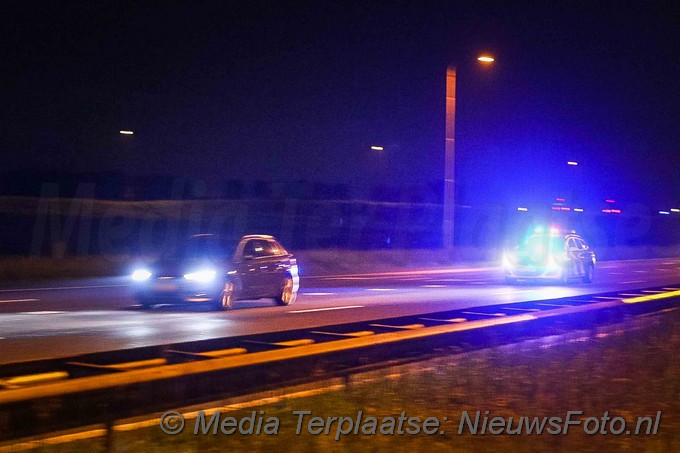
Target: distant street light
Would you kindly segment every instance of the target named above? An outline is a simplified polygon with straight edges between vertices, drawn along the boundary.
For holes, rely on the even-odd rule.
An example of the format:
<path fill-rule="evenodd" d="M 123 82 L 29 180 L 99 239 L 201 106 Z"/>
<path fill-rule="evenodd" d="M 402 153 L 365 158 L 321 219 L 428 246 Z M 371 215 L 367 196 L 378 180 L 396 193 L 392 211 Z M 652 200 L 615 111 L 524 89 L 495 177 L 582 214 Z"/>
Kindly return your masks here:
<path fill-rule="evenodd" d="M 572 170 L 568 170 L 569 174 L 567 177 L 568 183 L 569 197 L 572 202 L 580 203 L 580 193 L 579 189 L 583 186 L 581 179 L 582 176 L 580 170 L 575 168 Z M 566 162 L 567 166 L 574 167 L 579 166 L 579 162 L 571 160 Z"/>
<path fill-rule="evenodd" d="M 449 65 L 446 74 L 446 110 L 445 133 L 445 157 L 444 180 L 444 199 L 442 228 L 443 238 L 443 247 L 449 254 L 453 251 L 454 245 L 455 189 L 455 122 L 456 100 L 456 85 L 457 71 L 455 65 Z M 488 55 L 480 55 L 477 60 L 484 63 L 490 63 L 494 61 L 494 58 Z"/>
<path fill-rule="evenodd" d="M 121 130 L 118 132 L 122 135 L 134 135 L 134 132 L 129 130 Z"/>
<path fill-rule="evenodd" d="M 371 146 L 371 150 L 379 151 L 383 151 L 384 149 L 384 147 L 380 146 Z"/>

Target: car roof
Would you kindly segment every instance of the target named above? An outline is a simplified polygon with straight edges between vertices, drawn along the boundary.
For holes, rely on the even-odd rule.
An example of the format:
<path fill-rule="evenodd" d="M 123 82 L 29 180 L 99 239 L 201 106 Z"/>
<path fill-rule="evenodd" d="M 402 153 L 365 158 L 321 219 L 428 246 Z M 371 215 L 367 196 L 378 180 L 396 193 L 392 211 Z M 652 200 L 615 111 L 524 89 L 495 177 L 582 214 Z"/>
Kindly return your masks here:
<path fill-rule="evenodd" d="M 274 237 L 270 235 L 258 234 L 253 234 L 249 235 L 244 235 L 241 240 L 246 239 L 275 239 Z"/>
<path fill-rule="evenodd" d="M 250 235 L 246 235 L 242 236 L 241 240 L 246 239 L 275 239 L 272 235 L 256 234 L 252 234 Z M 222 238 L 221 236 L 211 233 L 199 233 L 197 234 L 193 234 L 189 236 L 190 238 L 211 237 L 218 239 Z"/>

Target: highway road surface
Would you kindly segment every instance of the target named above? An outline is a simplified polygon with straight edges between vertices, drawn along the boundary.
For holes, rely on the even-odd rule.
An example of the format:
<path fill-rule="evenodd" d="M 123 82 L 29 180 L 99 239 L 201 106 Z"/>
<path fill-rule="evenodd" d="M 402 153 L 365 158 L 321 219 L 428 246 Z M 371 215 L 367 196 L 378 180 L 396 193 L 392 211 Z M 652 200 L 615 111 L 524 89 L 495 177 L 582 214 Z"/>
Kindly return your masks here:
<path fill-rule="evenodd" d="M 235 309 L 227 312 L 212 311 L 203 306 L 183 307 L 162 306 L 146 311 L 140 309 L 132 294 L 131 282 L 125 277 L 69 282 L 37 283 L 16 288 L 6 287 L 0 290 L 0 364 L 27 360 L 58 357 L 108 350 L 284 330 L 465 308 L 501 303 L 518 302 L 624 290 L 628 291 L 655 286 L 680 286 L 680 258 L 600 262 L 596 272 L 595 281 L 591 284 L 576 282 L 565 286 L 538 284 L 505 285 L 500 267 L 486 266 L 404 270 L 369 274 L 305 277 L 301 278 L 301 292 L 295 304 L 282 308 L 269 300 L 237 302 Z"/>

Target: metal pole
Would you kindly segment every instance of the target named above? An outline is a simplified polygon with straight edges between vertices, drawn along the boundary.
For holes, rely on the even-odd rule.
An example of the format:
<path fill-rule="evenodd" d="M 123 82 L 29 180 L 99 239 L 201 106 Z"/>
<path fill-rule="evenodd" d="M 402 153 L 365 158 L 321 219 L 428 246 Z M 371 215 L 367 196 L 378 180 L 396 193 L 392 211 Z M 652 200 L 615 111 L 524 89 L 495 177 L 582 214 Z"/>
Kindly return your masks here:
<path fill-rule="evenodd" d="M 455 121 L 456 99 L 456 67 L 452 65 L 447 68 L 446 79 L 446 114 L 445 137 L 445 160 L 444 183 L 443 232 L 443 247 L 450 255 L 453 251 L 454 245 L 454 225 L 455 203 Z"/>

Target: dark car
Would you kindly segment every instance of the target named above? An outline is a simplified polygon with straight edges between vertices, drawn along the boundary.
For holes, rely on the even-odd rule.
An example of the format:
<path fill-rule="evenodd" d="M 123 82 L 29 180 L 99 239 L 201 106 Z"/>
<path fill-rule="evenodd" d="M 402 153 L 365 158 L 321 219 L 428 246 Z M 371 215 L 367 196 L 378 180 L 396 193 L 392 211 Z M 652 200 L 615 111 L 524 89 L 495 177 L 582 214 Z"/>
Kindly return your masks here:
<path fill-rule="evenodd" d="M 265 235 L 249 235 L 242 237 L 238 243 L 229 243 L 212 234 L 198 234 L 190 237 L 172 256 L 148 265 L 138 267 L 132 274 L 137 297 L 143 307 L 161 303 L 211 303 L 215 308 L 224 310 L 232 308 L 236 300 L 268 298 L 274 298 L 279 305 L 287 305 L 295 301 L 299 285 L 298 270 L 295 257 L 284 249 L 273 236 Z"/>
<path fill-rule="evenodd" d="M 592 282 L 596 261 L 595 253 L 587 244 L 583 238 L 573 232 L 566 233 L 557 228 L 544 229 L 536 228 L 517 245 L 504 251 L 503 260 L 503 268 L 507 283 L 514 283 L 518 280 L 555 280 L 566 283 L 574 279 L 580 279 L 586 283 Z"/>

